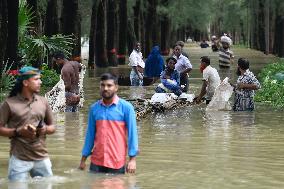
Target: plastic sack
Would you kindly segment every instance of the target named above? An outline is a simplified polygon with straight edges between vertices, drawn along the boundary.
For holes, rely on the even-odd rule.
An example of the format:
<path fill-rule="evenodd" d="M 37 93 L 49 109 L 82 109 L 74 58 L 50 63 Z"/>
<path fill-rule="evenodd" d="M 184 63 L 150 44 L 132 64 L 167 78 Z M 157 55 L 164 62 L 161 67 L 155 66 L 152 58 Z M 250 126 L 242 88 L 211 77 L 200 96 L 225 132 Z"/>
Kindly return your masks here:
<path fill-rule="evenodd" d="M 155 93 L 151 98 L 150 103 L 164 103 L 169 101 L 174 100 L 178 98 L 178 96 L 173 93 Z"/>
<path fill-rule="evenodd" d="M 229 80 L 227 76 L 220 84 L 216 89 L 211 101 L 210 102 L 207 107 L 206 110 L 216 110 L 214 111 L 223 110 L 231 110 L 232 108 L 230 104 L 229 100 L 232 95 L 233 91 L 233 88 L 228 81 Z"/>

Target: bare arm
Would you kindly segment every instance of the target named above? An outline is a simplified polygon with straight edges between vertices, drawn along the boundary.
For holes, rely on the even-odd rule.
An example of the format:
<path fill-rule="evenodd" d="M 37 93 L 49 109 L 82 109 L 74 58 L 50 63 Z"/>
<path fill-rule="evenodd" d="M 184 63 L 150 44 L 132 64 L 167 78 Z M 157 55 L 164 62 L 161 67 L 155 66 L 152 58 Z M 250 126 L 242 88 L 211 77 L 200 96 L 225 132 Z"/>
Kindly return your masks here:
<path fill-rule="evenodd" d="M 207 81 L 205 80 L 203 80 L 203 82 L 201 90 L 199 95 L 196 100 L 198 104 L 199 103 L 200 103 L 202 98 L 206 93 Z"/>
<path fill-rule="evenodd" d="M 0 136 L 9 137 L 13 137 L 15 134 L 15 130 L 17 129 L 13 128 L 8 128 L 4 127 L 4 125 L 0 123 Z"/>

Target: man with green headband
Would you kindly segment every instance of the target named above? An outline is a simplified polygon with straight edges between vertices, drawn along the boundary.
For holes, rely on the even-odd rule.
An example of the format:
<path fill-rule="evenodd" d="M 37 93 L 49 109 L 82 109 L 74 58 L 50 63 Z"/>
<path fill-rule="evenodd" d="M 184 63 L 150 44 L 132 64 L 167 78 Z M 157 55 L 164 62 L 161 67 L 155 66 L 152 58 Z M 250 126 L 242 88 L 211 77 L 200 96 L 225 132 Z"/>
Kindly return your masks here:
<path fill-rule="evenodd" d="M 19 74 L 15 85 L 11 91 L 9 97 L 0 105 L 0 136 L 9 137 L 11 141 L 10 156 L 8 172 L 8 176 L 11 181 L 24 181 L 30 177 L 40 176 L 44 177 L 52 175 L 51 163 L 48 155 L 45 142 L 46 136 L 55 132 L 55 126 L 53 122 L 53 118 L 52 111 L 47 101 L 44 97 L 38 95 L 41 85 L 40 72 L 38 69 L 28 66 L 26 66 L 19 70 Z"/>

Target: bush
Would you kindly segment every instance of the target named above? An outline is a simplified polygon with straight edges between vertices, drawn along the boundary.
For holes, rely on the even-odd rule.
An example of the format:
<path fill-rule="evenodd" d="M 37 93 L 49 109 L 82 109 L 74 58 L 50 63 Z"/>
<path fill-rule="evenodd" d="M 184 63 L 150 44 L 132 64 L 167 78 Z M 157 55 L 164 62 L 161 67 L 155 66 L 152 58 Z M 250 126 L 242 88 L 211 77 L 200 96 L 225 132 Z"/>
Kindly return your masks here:
<path fill-rule="evenodd" d="M 56 73 L 56 71 L 52 69 L 48 69 L 48 66 L 45 64 L 43 64 L 41 74 L 42 86 L 44 90 L 50 88 L 51 88 L 56 85 L 56 84 L 60 79 L 60 75 Z"/>
<path fill-rule="evenodd" d="M 8 62 L 6 62 L 5 64 L 4 62 L 4 67 L 1 74 L 0 79 L 0 102 L 2 102 L 7 95 L 7 94 L 11 89 L 13 86 L 15 82 L 15 77 L 11 74 L 9 74 L 12 64 L 11 66 L 8 66 Z"/>
<path fill-rule="evenodd" d="M 255 97 L 255 101 L 263 102 L 279 107 L 284 107 L 284 80 L 278 78 L 280 77 L 277 77 L 283 73 L 284 73 L 284 60 L 279 60 L 281 61 L 271 64 L 270 64 L 263 68 L 259 76 L 261 82 L 261 86 L 262 88 L 257 92 Z"/>

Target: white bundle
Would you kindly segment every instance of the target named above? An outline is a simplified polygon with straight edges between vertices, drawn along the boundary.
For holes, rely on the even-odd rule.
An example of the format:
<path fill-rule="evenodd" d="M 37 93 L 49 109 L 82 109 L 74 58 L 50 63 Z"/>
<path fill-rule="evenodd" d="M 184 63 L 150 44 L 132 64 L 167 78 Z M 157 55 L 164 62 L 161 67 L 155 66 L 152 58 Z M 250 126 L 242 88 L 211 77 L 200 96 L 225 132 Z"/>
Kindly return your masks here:
<path fill-rule="evenodd" d="M 66 104 L 65 103 L 66 99 L 65 98 L 65 87 L 64 82 L 61 77 L 59 81 L 49 92 L 48 91 L 45 95 L 45 98 L 47 98 L 49 104 L 53 112 L 57 112 L 64 111 L 65 109 Z"/>
<path fill-rule="evenodd" d="M 206 110 L 217 110 L 215 111 L 222 110 L 231 110 L 232 108 L 229 102 L 229 100 L 233 92 L 233 88 L 228 81 L 229 80 L 227 76 L 220 84 L 216 89 L 211 101 L 210 102 L 207 107 Z"/>
<path fill-rule="evenodd" d="M 82 68 L 79 76 L 79 89 L 80 101 L 78 105 L 81 109 L 83 106 L 84 100 L 85 102 L 84 97 L 83 82 L 85 73 L 86 71 L 86 66 L 83 64 L 81 64 Z"/>
<path fill-rule="evenodd" d="M 225 33 L 225 35 L 221 37 L 221 42 L 224 42 L 230 44 L 228 45 L 232 45 L 232 41 Z"/>

